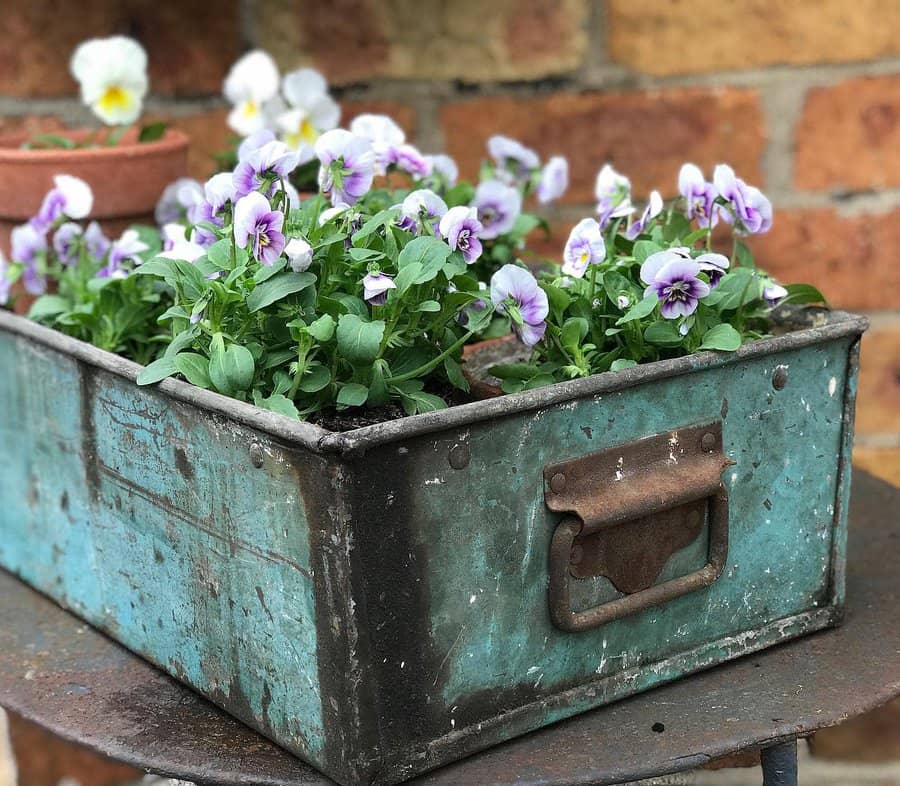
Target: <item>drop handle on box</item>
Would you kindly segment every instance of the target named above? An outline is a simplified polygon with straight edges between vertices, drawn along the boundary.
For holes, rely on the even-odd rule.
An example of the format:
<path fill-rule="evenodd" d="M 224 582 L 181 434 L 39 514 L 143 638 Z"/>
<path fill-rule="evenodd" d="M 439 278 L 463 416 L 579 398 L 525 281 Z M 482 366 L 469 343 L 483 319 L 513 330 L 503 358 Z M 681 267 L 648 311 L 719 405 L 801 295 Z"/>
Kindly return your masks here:
<path fill-rule="evenodd" d="M 714 583 L 722 573 L 727 557 L 729 533 L 729 493 L 720 476 L 725 468 L 734 463 L 724 456 L 721 420 L 666 431 L 544 468 L 546 506 L 552 511 L 565 514 L 553 533 L 549 562 L 549 606 L 553 624 L 569 633 L 589 630 L 702 589 Z M 702 569 L 659 583 L 654 583 L 671 556 L 697 539 L 707 518 L 709 535 L 707 561 Z M 570 596 L 570 577 L 582 579 L 604 575 L 623 596 L 584 610 L 573 610 Z"/>

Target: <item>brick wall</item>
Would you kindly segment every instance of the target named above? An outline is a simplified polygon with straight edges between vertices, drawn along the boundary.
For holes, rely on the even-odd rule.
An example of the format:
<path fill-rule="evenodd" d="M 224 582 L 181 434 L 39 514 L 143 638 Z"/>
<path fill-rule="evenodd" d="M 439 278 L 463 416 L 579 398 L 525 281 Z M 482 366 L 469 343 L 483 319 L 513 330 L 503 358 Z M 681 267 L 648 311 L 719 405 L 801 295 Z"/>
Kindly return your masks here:
<path fill-rule="evenodd" d="M 508 132 L 545 154 L 566 153 L 572 165 L 572 189 L 550 218 L 559 229 L 553 243 L 562 248 L 561 227 L 589 213 L 594 173 L 607 159 L 632 178 L 638 198 L 654 186 L 671 195 L 680 162 L 690 159 L 709 172 L 714 163 L 725 160 L 774 199 L 776 215 L 773 231 L 753 242 L 760 263 L 785 279 L 817 283 L 834 305 L 869 313 L 873 327 L 864 344 L 859 402 L 857 456 L 865 466 L 900 483 L 900 35 L 900 3 L 878 0 L 560 0 L 385 0 L 238 0 L 222 1 L 81 0 L 67 5 L 44 0 L 4 0 L 0 49 L 0 130 L 54 128 L 86 121 L 66 69 L 70 52 L 83 37 L 120 32 L 138 37 L 149 51 L 153 94 L 148 113 L 184 128 L 192 135 L 191 168 L 198 177 L 211 172 L 210 152 L 223 148 L 228 135 L 219 88 L 226 69 L 240 53 L 255 45 L 271 51 L 283 69 L 312 64 L 324 72 L 344 106 L 346 119 L 363 110 L 394 114 L 426 152 L 447 149 L 472 176 L 491 132 Z"/>

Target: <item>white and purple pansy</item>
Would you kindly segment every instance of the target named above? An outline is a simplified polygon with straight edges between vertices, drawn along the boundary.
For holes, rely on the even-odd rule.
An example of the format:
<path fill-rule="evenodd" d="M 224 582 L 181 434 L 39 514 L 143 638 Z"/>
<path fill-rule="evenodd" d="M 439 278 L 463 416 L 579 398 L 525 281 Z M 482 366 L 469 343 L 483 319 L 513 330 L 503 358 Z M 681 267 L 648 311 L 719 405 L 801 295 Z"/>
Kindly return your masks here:
<path fill-rule="evenodd" d="M 315 146 L 316 155 L 320 161 L 319 184 L 322 191 L 330 194 L 333 206 L 343 202 L 350 206 L 370 190 L 375 174 L 375 153 L 369 140 L 344 129 L 333 129 L 322 134 L 317 140 Z"/>
<path fill-rule="evenodd" d="M 266 196 L 271 198 L 276 190 L 278 181 L 286 180 L 289 175 L 299 165 L 299 154 L 278 139 L 267 143 L 249 153 L 245 159 L 239 161 L 234 171 L 232 179 L 235 197 L 241 197 L 251 192 L 263 188 Z"/>
<path fill-rule="evenodd" d="M 606 256 L 606 246 L 599 223 L 593 218 L 584 218 L 571 231 L 566 243 L 563 254 L 562 273 L 577 278 L 583 278 L 589 265 L 602 263 Z"/>
<path fill-rule="evenodd" d="M 141 239 L 139 233 L 133 229 L 126 229 L 117 240 L 113 241 L 110 247 L 106 265 L 97 272 L 96 278 L 122 278 L 127 277 L 128 271 L 125 267 L 125 262 L 130 262 L 135 265 L 141 264 L 143 260 L 141 255 L 149 250 L 149 246 Z"/>
<path fill-rule="evenodd" d="M 311 265 L 313 258 L 313 250 L 310 244 L 302 237 L 294 237 L 289 240 L 286 245 L 284 251 L 288 260 L 288 264 L 292 271 L 297 273 L 306 271 Z"/>
<path fill-rule="evenodd" d="M 419 189 L 409 193 L 399 206 L 400 212 L 399 226 L 416 234 L 421 227 L 427 224 L 431 226 L 434 233 L 439 235 L 439 222 L 448 211 L 448 207 L 442 198 L 429 189 Z"/>
<path fill-rule="evenodd" d="M 532 346 L 540 341 L 546 330 L 546 319 L 549 313 L 549 305 L 547 295 L 530 272 L 516 265 L 506 264 L 491 277 L 490 288 L 491 300 L 496 311 L 509 317 L 512 329 L 521 342 L 527 346 Z"/>
<path fill-rule="evenodd" d="M 568 188 L 569 180 L 569 169 L 567 159 L 559 155 L 551 157 L 541 171 L 536 188 L 536 196 L 539 203 L 543 205 L 549 204 L 560 198 Z"/>
<path fill-rule="evenodd" d="M 480 236 L 484 239 L 493 239 L 508 232 L 513 228 L 522 208 L 522 196 L 519 190 L 498 180 L 494 179 L 480 183 L 475 192 L 473 203 L 483 227 Z"/>
<path fill-rule="evenodd" d="M 350 123 L 349 132 L 368 141 L 374 156 L 373 166 L 376 175 L 384 175 L 392 162 L 392 157 L 396 149 L 404 145 L 406 140 L 404 131 L 387 115 L 365 113 L 357 116 Z"/>
<path fill-rule="evenodd" d="M 54 186 L 45 196 L 37 214 L 29 222 L 38 233 L 44 233 L 58 220 L 64 216 L 73 219 L 79 219 L 86 218 L 90 213 L 93 206 L 93 194 L 89 185 L 82 179 L 64 174 L 54 176 Z"/>
<path fill-rule="evenodd" d="M 685 202 L 687 219 L 695 219 L 700 228 L 710 228 L 715 227 L 719 219 L 719 212 L 715 203 L 718 193 L 714 184 L 706 181 L 701 170 L 695 165 L 691 163 L 685 163 L 680 169 L 678 177 L 678 189 Z"/>
<path fill-rule="evenodd" d="M 234 212 L 234 233 L 235 243 L 242 248 L 248 248 L 255 259 L 265 266 L 272 266 L 277 261 L 285 247 L 285 238 L 282 232 L 284 221 L 284 214 L 271 208 L 269 201 L 259 191 L 254 191 L 236 201 Z"/>
<path fill-rule="evenodd" d="M 688 316 L 696 310 L 699 300 L 709 294 L 710 286 L 699 277 L 701 270 L 700 264 L 677 251 L 665 250 L 650 255 L 641 266 L 640 277 L 646 285 L 645 295 L 654 293 L 660 301 L 660 314 L 667 319 L 673 319 Z"/>
<path fill-rule="evenodd" d="M 597 202 L 598 221 L 604 230 L 614 219 L 626 217 L 635 211 L 631 203 L 631 187 L 630 180 L 616 171 L 610 164 L 605 164 L 598 173 L 595 184 L 595 195 Z"/>
<path fill-rule="evenodd" d="M 445 239 L 452 250 L 460 252 L 467 264 L 472 264 L 481 256 L 483 248 L 479 238 L 483 230 L 483 226 L 478 217 L 478 210 L 474 207 L 458 206 L 449 209 L 439 221 L 439 230 L 441 237 Z"/>
<path fill-rule="evenodd" d="M 714 169 L 713 182 L 719 197 L 726 203 L 721 212 L 723 220 L 735 225 L 737 231 L 744 234 L 760 234 L 768 231 L 772 224 L 772 205 L 768 198 L 757 188 L 748 185 L 734 174 L 734 170 L 728 165 L 720 164 Z"/>
<path fill-rule="evenodd" d="M 372 305 L 383 305 L 386 301 L 389 290 L 397 288 L 393 278 L 378 271 L 370 272 L 363 278 L 364 296 L 365 300 Z"/>
<path fill-rule="evenodd" d="M 625 233 L 626 237 L 631 240 L 635 240 L 637 237 L 645 232 L 652 221 L 662 213 L 664 205 L 662 197 L 659 192 L 654 190 L 651 193 L 647 204 L 639 219 L 631 223 Z"/>
<path fill-rule="evenodd" d="M 52 244 L 60 263 L 66 266 L 75 264 L 79 258 L 79 251 L 82 241 L 83 231 L 80 225 L 74 222 L 65 222 L 59 226 L 54 235 Z"/>
<path fill-rule="evenodd" d="M 518 184 L 522 184 L 528 181 L 532 175 L 540 166 L 540 159 L 537 153 L 516 140 L 503 135 L 494 135 L 488 139 L 487 144 L 488 151 L 495 163 L 498 177 L 503 178 L 509 177 Z"/>

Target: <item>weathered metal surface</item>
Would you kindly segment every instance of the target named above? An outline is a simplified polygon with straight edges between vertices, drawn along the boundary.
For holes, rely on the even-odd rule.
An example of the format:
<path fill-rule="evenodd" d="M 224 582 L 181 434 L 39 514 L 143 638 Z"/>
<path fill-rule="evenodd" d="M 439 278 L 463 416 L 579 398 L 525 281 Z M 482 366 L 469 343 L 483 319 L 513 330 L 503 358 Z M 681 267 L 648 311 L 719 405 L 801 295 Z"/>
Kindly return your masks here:
<path fill-rule="evenodd" d="M 765 748 L 761 752 L 761 766 L 763 774 L 763 786 L 797 786 L 798 778 L 797 745 L 796 739 Z"/>
<path fill-rule="evenodd" d="M 721 575 L 727 555 L 729 516 L 727 490 L 719 479 L 729 462 L 722 453 L 722 423 L 717 421 L 647 436 L 544 468 L 546 506 L 553 512 L 574 514 L 575 518 L 565 517 L 556 528 L 550 545 L 549 598 L 551 617 L 556 626 L 571 633 L 588 630 L 708 586 Z M 709 555 L 703 568 L 658 584 L 659 573 L 672 556 L 698 538 L 708 513 Z M 577 579 L 607 578 L 615 590 L 626 595 L 579 612 L 571 609 L 569 573 Z"/>
<path fill-rule="evenodd" d="M 344 783 L 389 783 L 549 723 L 749 651 L 831 624 L 840 612 L 848 451 L 856 345 L 864 321 L 841 314 L 819 327 L 752 344 L 729 356 L 706 353 L 334 435 L 172 380 L 151 391 L 131 384 L 136 366 L 13 317 L 0 314 L 0 361 L 11 372 L 0 381 L 0 399 L 9 414 L 0 434 L 0 451 L 10 457 L 1 473 L 0 562 Z M 722 577 L 711 586 L 584 633 L 566 633 L 552 625 L 546 598 L 550 542 L 560 517 L 545 506 L 543 467 L 645 436 L 721 417 L 723 454 L 738 463 L 722 478 L 729 497 L 730 554 Z M 704 570 L 710 556 L 710 528 L 670 558 L 653 586 Z M 572 590 L 575 611 L 617 600 L 619 594 L 605 578 L 590 578 Z M 791 369 L 788 384 L 773 389 L 771 376 L 779 365 Z"/>
<path fill-rule="evenodd" d="M 900 619 L 895 612 L 900 599 L 900 539 L 893 514 L 900 506 L 900 491 L 857 470 L 850 522 L 847 619 L 840 628 L 779 646 L 577 717 L 435 772 L 413 783 L 431 786 L 474 784 L 485 786 L 599 786 L 685 770 L 721 755 L 811 733 L 867 710 L 900 694 Z M 326 786 L 332 783 L 194 694 L 8 575 L 0 572 L 0 703 L 75 741 L 153 772 L 221 786 Z"/>

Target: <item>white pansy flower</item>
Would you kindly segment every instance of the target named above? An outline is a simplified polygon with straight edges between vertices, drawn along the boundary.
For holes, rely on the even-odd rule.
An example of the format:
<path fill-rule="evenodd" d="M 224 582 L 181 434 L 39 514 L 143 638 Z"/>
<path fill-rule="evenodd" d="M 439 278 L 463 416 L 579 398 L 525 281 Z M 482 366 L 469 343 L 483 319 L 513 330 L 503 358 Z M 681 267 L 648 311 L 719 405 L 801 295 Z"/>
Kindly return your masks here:
<path fill-rule="evenodd" d="M 277 67 L 271 56 L 261 50 L 254 50 L 243 56 L 232 66 L 223 83 L 223 94 L 233 107 L 227 118 L 228 125 L 237 133 L 246 137 L 264 128 L 266 124 L 265 104 L 278 94 L 279 76 Z"/>
<path fill-rule="evenodd" d="M 391 152 L 405 143 L 405 133 L 388 115 L 368 114 L 361 114 L 354 118 L 349 127 L 350 132 L 369 141 L 375 154 L 376 164 L 376 174 L 385 175 Z"/>
<path fill-rule="evenodd" d="M 126 125 L 132 123 L 140 116 L 143 100 L 148 90 L 147 55 L 141 45 L 132 39 L 120 35 L 103 39 L 92 39 L 79 45 L 74 52 L 70 62 L 70 71 L 80 85 L 82 101 L 107 125 Z"/>
<path fill-rule="evenodd" d="M 282 140 L 291 147 L 301 152 L 301 164 L 314 158 L 313 146 L 320 133 L 337 127 L 340 117 L 340 108 L 328 93 L 326 80 L 318 71 L 308 68 L 302 68 L 287 74 L 282 81 L 282 93 L 286 103 L 275 118 L 275 123 L 281 135 Z"/>

